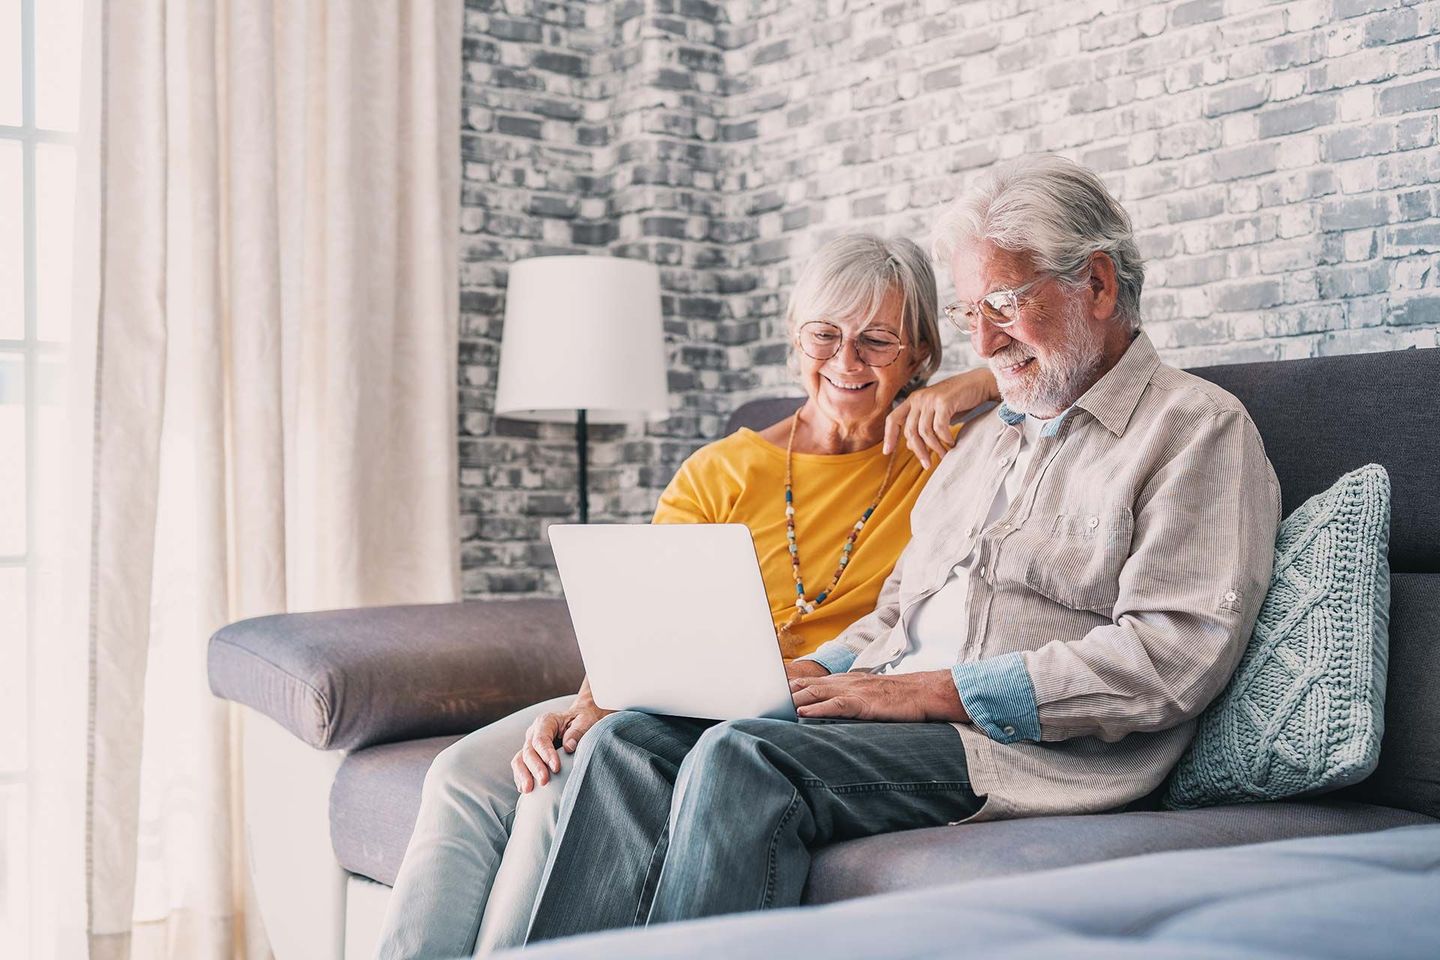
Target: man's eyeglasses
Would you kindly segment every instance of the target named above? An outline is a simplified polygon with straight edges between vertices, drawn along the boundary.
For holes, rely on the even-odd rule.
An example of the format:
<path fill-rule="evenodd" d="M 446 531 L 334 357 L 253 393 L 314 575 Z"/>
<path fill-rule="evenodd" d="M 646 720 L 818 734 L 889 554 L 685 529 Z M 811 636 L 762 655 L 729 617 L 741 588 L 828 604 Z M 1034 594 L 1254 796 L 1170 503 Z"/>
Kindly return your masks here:
<path fill-rule="evenodd" d="M 846 339 L 842 330 L 837 326 L 827 321 L 810 321 L 800 326 L 797 337 L 799 347 L 809 357 L 822 361 L 831 359 L 842 350 Z M 865 330 L 853 339 L 860 361 L 871 367 L 885 367 L 895 362 L 905 345 L 896 335 L 883 330 Z"/>
<path fill-rule="evenodd" d="M 1046 273 L 1018 287 L 993 291 L 977 301 L 958 300 L 945 306 L 943 312 L 947 319 L 963 333 L 971 336 L 979 326 L 982 318 L 998 329 L 1004 329 L 1013 325 L 1018 319 L 1021 298 L 1030 290 L 1053 276 Z"/>

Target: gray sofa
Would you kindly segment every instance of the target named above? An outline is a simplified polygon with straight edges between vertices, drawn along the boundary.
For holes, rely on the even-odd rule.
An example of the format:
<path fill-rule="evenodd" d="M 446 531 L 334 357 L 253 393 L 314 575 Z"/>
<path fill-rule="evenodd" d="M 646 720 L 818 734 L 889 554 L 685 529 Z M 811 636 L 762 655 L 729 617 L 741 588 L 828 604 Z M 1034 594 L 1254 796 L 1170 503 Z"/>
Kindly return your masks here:
<path fill-rule="evenodd" d="M 212 637 L 208 672 L 213 692 L 246 706 L 248 829 L 253 871 L 267 929 L 295 931 L 295 956 L 365 957 L 387 886 L 393 882 L 414 822 L 424 775 L 433 756 L 465 733 L 527 704 L 575 689 L 582 672 L 562 601 L 522 600 L 281 615 L 241 621 Z M 1263 436 L 1281 483 L 1285 514 L 1348 470 L 1372 461 L 1386 465 L 1392 479 L 1391 644 L 1385 733 L 1379 767 L 1367 780 L 1322 798 L 1181 812 L 1160 811 L 1153 795 L 1125 810 L 1097 816 L 1051 817 L 914 831 L 838 844 L 819 852 L 805 900 L 815 904 L 1167 851 L 1228 847 L 1289 838 L 1360 833 L 1440 822 L 1440 703 L 1433 690 L 1440 657 L 1440 349 L 1203 368 L 1192 371 L 1230 390 L 1247 405 Z M 305 858 L 305 870 L 316 871 L 315 827 L 277 826 L 267 805 L 325 825 L 332 854 L 324 896 L 264 893 L 286 858 Z M 771 424 L 794 408 L 794 400 L 747 403 L 732 418 L 730 428 Z M 289 807 L 269 794 L 290 789 Z M 275 942 L 278 960 L 289 960 L 286 944 Z M 327 792 L 323 816 L 317 797 Z"/>

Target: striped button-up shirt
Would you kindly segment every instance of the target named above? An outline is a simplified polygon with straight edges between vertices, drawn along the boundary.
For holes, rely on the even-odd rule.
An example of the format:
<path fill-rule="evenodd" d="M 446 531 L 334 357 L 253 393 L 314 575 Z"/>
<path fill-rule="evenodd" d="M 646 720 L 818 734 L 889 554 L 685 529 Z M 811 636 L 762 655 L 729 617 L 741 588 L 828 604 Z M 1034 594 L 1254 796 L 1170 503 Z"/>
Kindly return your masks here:
<path fill-rule="evenodd" d="M 1257 430 L 1240 402 L 1221 388 L 1162 363 L 1145 333 L 1139 334 L 1119 362 L 1042 435 L 1017 495 L 988 527 L 983 523 L 1020 443 L 1019 415 L 1002 406 L 997 417 L 962 430 L 910 514 L 913 537 L 886 583 L 877 608 L 811 655 L 833 671 L 879 669 L 902 660 L 908 651 L 907 616 L 944 585 L 956 563 L 976 550 L 968 571 L 968 610 L 958 662 L 952 672 L 971 723 L 959 724 L 975 791 L 986 799 L 975 820 L 1113 810 L 1147 794 L 1162 782 L 1192 738 L 1197 716 L 1226 683 L 1237 665 L 1268 586 L 1280 508 L 1278 484 Z"/>

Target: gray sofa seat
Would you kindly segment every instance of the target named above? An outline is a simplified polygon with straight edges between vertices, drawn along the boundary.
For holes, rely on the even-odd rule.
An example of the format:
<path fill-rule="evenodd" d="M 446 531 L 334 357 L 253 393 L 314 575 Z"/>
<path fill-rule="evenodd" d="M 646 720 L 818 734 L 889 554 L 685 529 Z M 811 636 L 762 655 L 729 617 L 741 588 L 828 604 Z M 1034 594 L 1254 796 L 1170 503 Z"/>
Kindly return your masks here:
<path fill-rule="evenodd" d="M 339 767 L 330 793 L 329 816 L 332 848 L 340 865 L 349 872 L 393 886 L 418 816 L 424 779 L 436 755 L 462 738 L 458 734 L 375 746 L 349 754 Z"/>
<path fill-rule="evenodd" d="M 1242 845 L 1279 839 L 1357 833 L 1410 825 L 1440 823 L 1422 814 L 1393 808 L 1341 801 L 1324 801 L 1241 804 L 1190 811 L 1144 811 L 987 822 L 893 833 L 837 844 L 819 851 L 813 863 L 804 902 L 820 904 L 872 895 L 952 883 L 993 878 L 1152 853 Z"/>
<path fill-rule="evenodd" d="M 834 845 L 816 854 L 805 902 L 819 904 L 894 891 L 1017 874 L 1155 852 L 1239 845 L 1283 838 L 1352 833 L 1438 822 L 1420 813 L 1360 803 L 1326 800 L 1301 803 L 1246 804 L 1182 812 L 1148 811 L 990 822 L 892 833 Z M 434 757 L 460 737 L 446 736 L 366 748 L 348 755 L 337 773 L 330 800 L 331 841 L 338 861 L 347 871 L 393 886 L 417 817 L 424 778 Z"/>
<path fill-rule="evenodd" d="M 553 941 L 502 956 L 555 960 L 680 957 L 721 960 L 738 957 L 813 956 L 836 960 L 979 957 L 989 960 L 1051 960 L 1058 957 L 1131 958 L 1138 960 L 1200 960 L 1204 958 L 1331 958 L 1384 957 L 1388 960 L 1432 960 L 1440 936 L 1440 824 L 1345 836 L 1310 838 L 1223 849 L 1154 854 L 995 880 L 940 886 L 818 908 L 733 916 Z"/>

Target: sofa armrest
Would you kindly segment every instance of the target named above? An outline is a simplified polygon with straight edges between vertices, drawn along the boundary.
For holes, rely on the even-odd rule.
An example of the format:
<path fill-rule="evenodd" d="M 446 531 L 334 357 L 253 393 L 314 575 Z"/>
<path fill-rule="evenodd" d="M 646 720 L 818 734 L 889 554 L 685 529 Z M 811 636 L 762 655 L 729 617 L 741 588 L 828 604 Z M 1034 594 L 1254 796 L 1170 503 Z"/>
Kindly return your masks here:
<path fill-rule="evenodd" d="M 215 695 L 255 708 L 316 749 L 353 749 L 384 742 L 468 732 L 530 704 L 577 690 L 584 673 L 566 607 L 562 600 L 536 599 L 367 608 L 264 616 L 222 627 L 210 640 L 207 659 L 210 688 Z"/>

